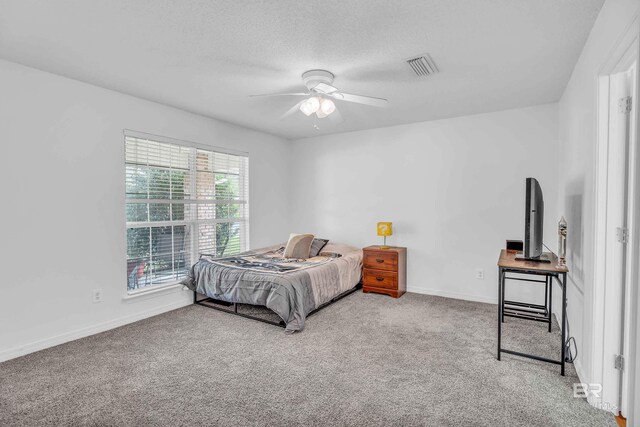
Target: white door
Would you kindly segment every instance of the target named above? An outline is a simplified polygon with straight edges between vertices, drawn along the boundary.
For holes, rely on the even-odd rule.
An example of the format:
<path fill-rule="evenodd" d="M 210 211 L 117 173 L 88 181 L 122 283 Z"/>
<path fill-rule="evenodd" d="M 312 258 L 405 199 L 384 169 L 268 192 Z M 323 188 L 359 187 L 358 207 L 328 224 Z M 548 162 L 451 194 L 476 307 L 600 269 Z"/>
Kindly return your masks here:
<path fill-rule="evenodd" d="M 637 118 L 638 110 L 636 106 L 638 98 L 637 76 L 638 68 L 637 60 L 630 68 L 628 72 L 628 79 L 629 91 L 633 100 L 632 107 L 627 116 L 628 137 L 627 142 L 627 183 L 626 228 L 624 250 L 624 267 L 623 324 L 623 339 L 621 353 L 625 358 L 624 369 L 620 372 L 621 380 L 621 415 L 627 417 L 633 413 L 634 371 L 638 356 L 636 336 L 636 326 L 638 290 L 638 268 L 640 267 L 638 247 L 640 243 L 638 228 L 640 217 L 640 154 L 637 136 Z"/>
<path fill-rule="evenodd" d="M 635 121 L 630 120 L 635 110 L 633 96 L 635 92 L 635 63 L 628 70 L 610 75 L 609 100 L 609 127 L 607 159 L 608 166 L 606 212 L 606 236 L 605 300 L 603 366 L 602 401 L 606 408 L 624 414 L 626 406 L 627 384 L 618 356 L 624 357 L 629 347 L 628 334 L 625 327 L 628 323 L 628 306 L 627 301 L 629 282 L 627 252 L 629 210 L 634 205 L 629 201 L 630 140 L 635 131 L 630 125 Z"/>

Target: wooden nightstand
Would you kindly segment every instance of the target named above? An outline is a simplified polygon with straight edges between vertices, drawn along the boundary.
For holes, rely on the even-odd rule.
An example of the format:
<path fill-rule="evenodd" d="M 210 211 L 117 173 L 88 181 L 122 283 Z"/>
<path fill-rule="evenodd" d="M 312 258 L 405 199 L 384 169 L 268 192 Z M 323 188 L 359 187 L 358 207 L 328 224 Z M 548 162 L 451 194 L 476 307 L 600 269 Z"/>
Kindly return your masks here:
<path fill-rule="evenodd" d="M 363 292 L 373 292 L 386 294 L 396 298 L 398 298 L 406 292 L 406 247 L 389 247 L 384 249 L 379 246 L 370 246 L 363 249 Z"/>

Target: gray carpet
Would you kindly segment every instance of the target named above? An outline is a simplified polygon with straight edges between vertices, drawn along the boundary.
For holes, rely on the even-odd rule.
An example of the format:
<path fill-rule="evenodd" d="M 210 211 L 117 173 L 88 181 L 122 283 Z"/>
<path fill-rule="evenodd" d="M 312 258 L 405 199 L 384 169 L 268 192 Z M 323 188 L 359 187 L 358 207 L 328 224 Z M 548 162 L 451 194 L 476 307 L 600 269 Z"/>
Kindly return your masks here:
<path fill-rule="evenodd" d="M 566 377 L 559 376 L 559 367 L 506 355 L 500 363 L 495 358 L 496 336 L 496 306 L 407 293 L 397 301 L 387 296 L 357 292 L 309 318 L 304 332 L 286 336 L 282 329 L 197 306 L 191 306 L 0 364 L 0 425 L 139 425 L 334 425 L 523 426 L 616 426 L 612 416 L 589 406 L 585 400 L 572 398 L 572 384 L 578 380 L 571 364 Z M 508 318 L 505 328 L 505 346 L 556 356 L 559 338 L 557 324 L 552 334 L 547 333 L 544 324 Z"/>

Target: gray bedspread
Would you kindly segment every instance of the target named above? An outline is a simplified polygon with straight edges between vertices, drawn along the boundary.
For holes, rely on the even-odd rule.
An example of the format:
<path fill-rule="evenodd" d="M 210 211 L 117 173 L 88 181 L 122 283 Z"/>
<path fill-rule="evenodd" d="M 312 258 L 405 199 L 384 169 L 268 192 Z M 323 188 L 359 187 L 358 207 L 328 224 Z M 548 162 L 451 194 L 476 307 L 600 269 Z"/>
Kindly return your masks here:
<path fill-rule="evenodd" d="M 266 306 L 280 316 L 286 323 L 286 332 L 303 330 L 306 316 L 317 307 L 338 295 L 354 287 L 360 280 L 362 264 L 362 250 L 350 246 L 329 243 L 319 256 L 303 260 L 282 258 L 284 248 L 280 245 L 222 258 L 216 258 L 205 255 L 191 268 L 188 276 L 182 283 L 191 289 L 215 299 L 231 302 Z"/>

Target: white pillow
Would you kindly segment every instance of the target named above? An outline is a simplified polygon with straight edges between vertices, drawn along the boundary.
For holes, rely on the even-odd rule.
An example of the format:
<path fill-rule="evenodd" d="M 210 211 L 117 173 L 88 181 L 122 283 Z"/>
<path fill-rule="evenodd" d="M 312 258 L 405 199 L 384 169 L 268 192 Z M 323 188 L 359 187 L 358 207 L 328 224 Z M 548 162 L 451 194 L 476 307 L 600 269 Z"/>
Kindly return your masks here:
<path fill-rule="evenodd" d="M 297 234 L 291 233 L 283 255 L 285 258 L 308 259 L 311 246 L 314 238 L 314 234 Z"/>

